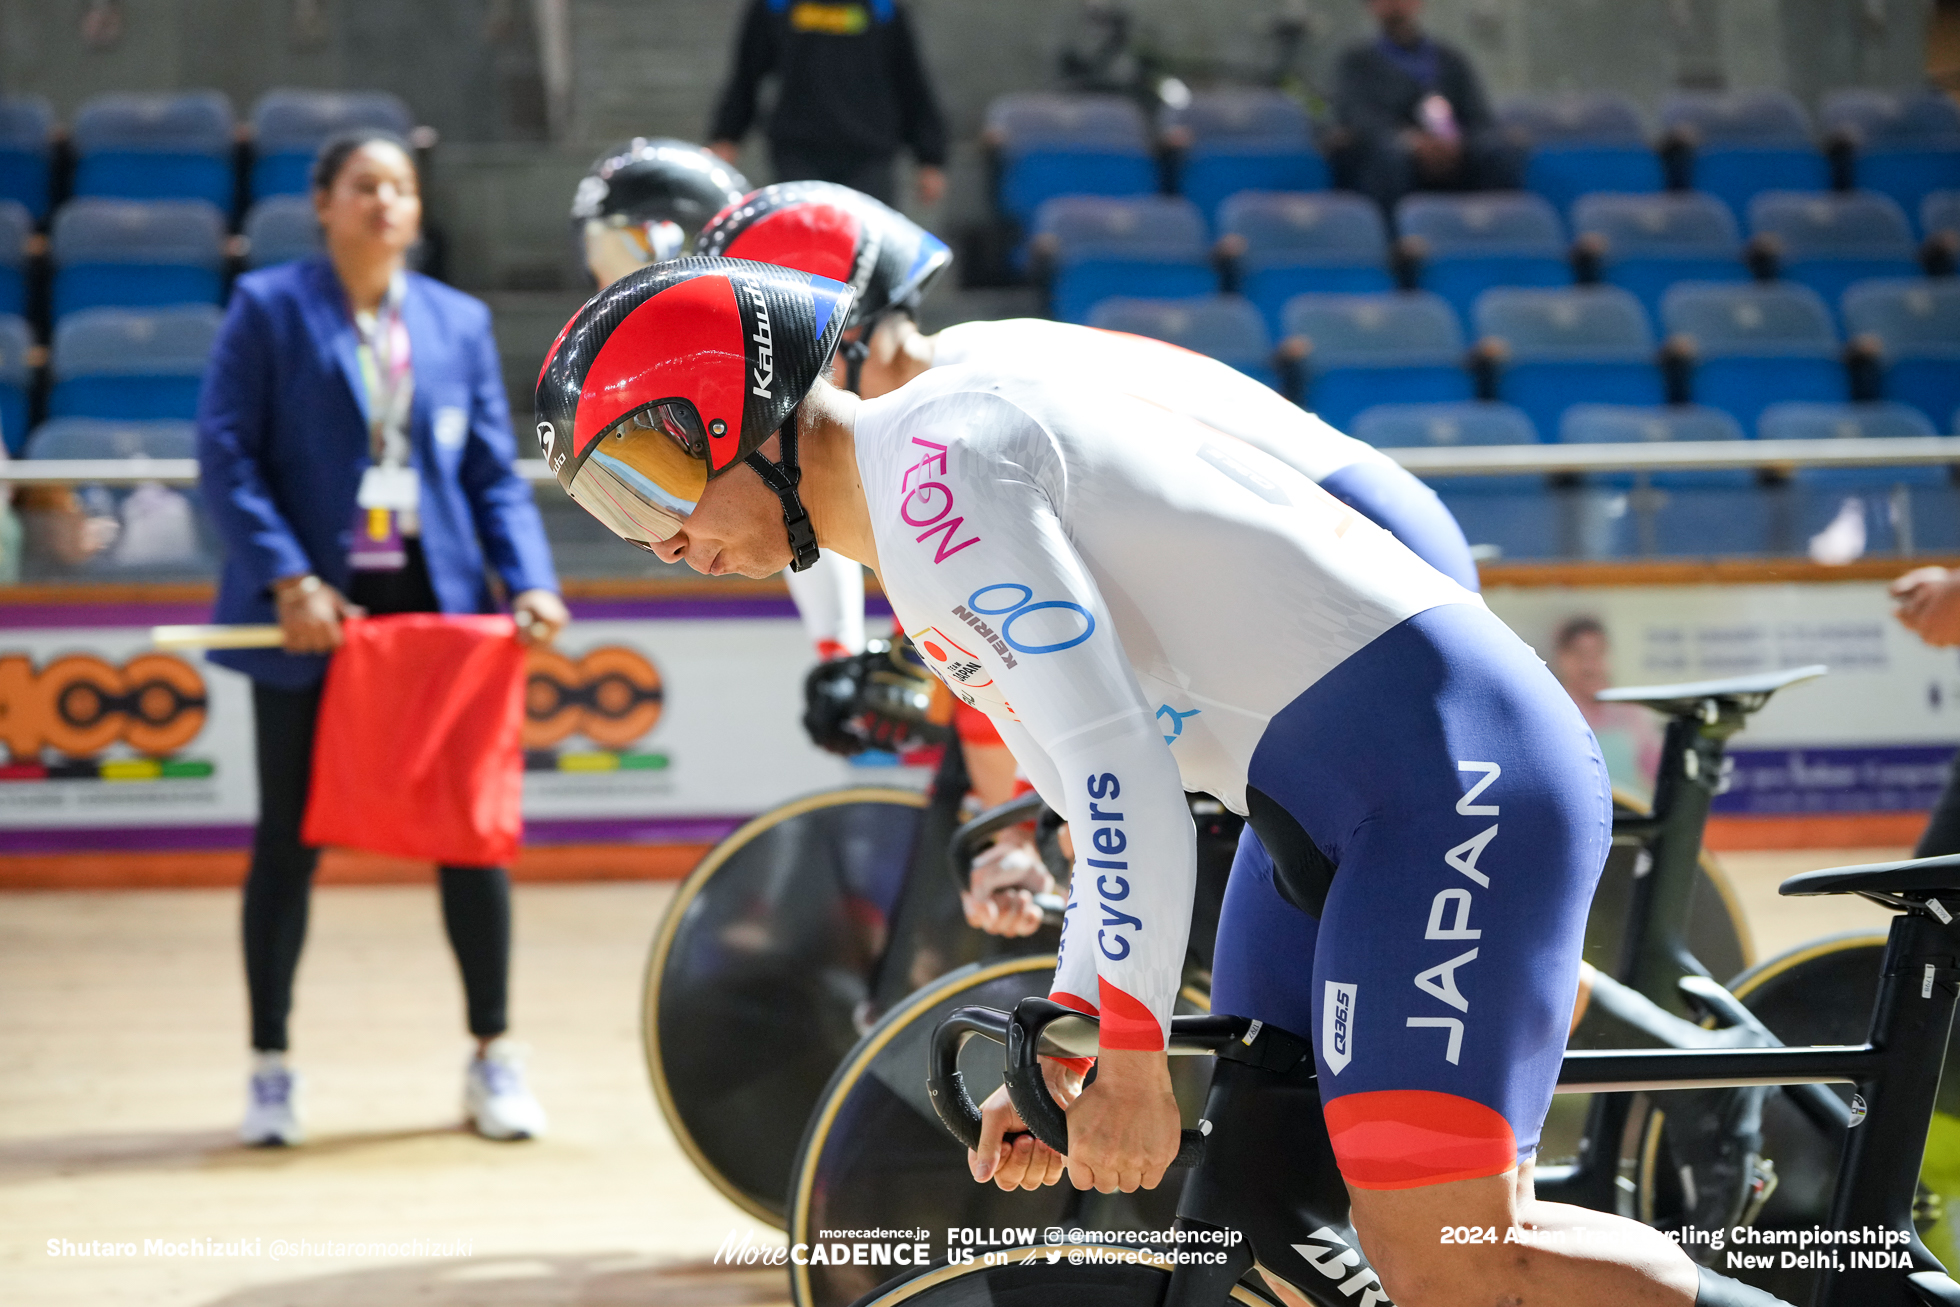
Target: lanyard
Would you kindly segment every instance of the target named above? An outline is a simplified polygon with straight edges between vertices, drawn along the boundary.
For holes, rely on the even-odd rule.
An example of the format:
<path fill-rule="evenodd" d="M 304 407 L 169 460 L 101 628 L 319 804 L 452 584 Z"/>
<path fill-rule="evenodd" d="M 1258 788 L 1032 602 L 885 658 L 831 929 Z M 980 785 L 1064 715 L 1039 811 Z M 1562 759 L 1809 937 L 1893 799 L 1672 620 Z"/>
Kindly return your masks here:
<path fill-rule="evenodd" d="M 377 464 L 392 468 L 406 467 L 410 457 L 408 427 L 413 388 L 409 339 L 400 312 L 405 290 L 405 279 L 397 273 L 375 314 L 355 314 L 355 325 L 360 338 L 360 362 L 369 400 L 371 452 Z"/>

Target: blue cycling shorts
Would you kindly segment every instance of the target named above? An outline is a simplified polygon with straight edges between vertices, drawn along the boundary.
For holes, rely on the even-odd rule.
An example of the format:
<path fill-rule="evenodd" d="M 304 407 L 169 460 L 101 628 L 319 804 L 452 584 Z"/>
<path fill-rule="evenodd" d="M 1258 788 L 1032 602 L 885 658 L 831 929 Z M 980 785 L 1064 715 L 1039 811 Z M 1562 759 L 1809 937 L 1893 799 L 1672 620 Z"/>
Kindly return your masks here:
<path fill-rule="evenodd" d="M 1217 939 L 1211 1010 L 1257 1018 L 1313 1039 L 1326 1122 L 1343 1177 L 1358 1188 L 1405 1188 L 1501 1174 L 1534 1155 L 1566 1044 L 1587 916 L 1610 840 L 1611 788 L 1594 737 L 1574 705 L 1533 651 L 1481 605 L 1454 603 L 1410 618 L 1358 651 L 1273 718 L 1250 763 L 1256 823 L 1262 798 L 1295 820 L 1330 875 L 1317 918 L 1299 906 L 1301 877 L 1281 868 L 1248 825 L 1228 883 Z"/>
<path fill-rule="evenodd" d="M 1384 528 L 1434 568 L 1476 593 L 1480 588 L 1479 574 L 1463 531 L 1448 508 L 1428 485 L 1398 466 L 1364 460 L 1339 469 L 1319 482 L 1322 488 Z"/>

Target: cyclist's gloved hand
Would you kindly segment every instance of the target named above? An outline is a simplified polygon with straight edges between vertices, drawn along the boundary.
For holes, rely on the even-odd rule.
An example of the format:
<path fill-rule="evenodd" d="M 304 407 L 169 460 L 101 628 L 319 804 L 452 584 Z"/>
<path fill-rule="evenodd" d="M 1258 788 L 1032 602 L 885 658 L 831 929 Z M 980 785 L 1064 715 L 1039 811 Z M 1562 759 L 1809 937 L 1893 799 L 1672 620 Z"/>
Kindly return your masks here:
<path fill-rule="evenodd" d="M 828 660 L 817 664 L 806 677 L 804 727 L 813 743 L 822 749 L 848 757 L 863 752 L 868 745 L 851 728 L 858 713 L 858 703 L 869 665 L 869 655 L 862 654 Z"/>
<path fill-rule="evenodd" d="M 1044 864 L 1031 834 L 1020 827 L 1009 828 L 973 861 L 968 888 L 960 897 L 967 924 L 988 933 L 1012 938 L 1031 935 L 1042 927 L 1042 912 L 1035 904 L 1034 895 L 1054 892 L 1056 882 Z"/>
<path fill-rule="evenodd" d="M 1066 1159 L 1028 1134 L 1003 1085 L 981 1104 L 980 1149 L 968 1151 L 969 1167 L 977 1183 L 992 1180 L 1001 1190 L 1036 1189 L 1058 1182 L 1066 1171 Z M 1045 1057 L 1040 1061 L 1049 1092 L 1064 1109 L 1081 1093 L 1082 1077 L 1068 1065 Z M 1019 1133 L 1010 1144 L 1004 1136 Z"/>

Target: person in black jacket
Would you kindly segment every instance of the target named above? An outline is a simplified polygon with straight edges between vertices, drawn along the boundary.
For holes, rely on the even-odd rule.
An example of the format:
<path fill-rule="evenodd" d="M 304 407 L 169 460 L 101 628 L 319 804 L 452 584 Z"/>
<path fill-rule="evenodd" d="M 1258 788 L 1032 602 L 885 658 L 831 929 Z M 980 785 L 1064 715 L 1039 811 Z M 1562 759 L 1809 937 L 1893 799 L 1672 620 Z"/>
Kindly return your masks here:
<path fill-rule="evenodd" d="M 741 29 L 734 64 L 710 128 L 710 149 L 732 164 L 755 117 L 759 84 L 772 73 L 780 79 L 775 107 L 766 128 L 777 181 L 820 180 L 842 184 L 893 204 L 893 159 L 901 146 L 909 147 L 918 163 L 917 186 L 920 203 L 932 205 L 943 196 L 946 132 L 940 110 L 926 77 L 906 11 L 893 0 L 846 0 L 840 3 L 818 3 L 813 0 L 751 0 Z"/>
<path fill-rule="evenodd" d="M 1374 41 L 1350 47 L 1339 61 L 1334 107 L 1339 130 L 1335 159 L 1344 185 L 1372 196 L 1387 210 L 1411 190 L 1479 190 L 1516 188 L 1521 182 L 1521 154 L 1501 136 L 1477 73 L 1459 51 L 1427 36 L 1418 24 L 1423 0 L 1366 0 L 1382 31 Z"/>

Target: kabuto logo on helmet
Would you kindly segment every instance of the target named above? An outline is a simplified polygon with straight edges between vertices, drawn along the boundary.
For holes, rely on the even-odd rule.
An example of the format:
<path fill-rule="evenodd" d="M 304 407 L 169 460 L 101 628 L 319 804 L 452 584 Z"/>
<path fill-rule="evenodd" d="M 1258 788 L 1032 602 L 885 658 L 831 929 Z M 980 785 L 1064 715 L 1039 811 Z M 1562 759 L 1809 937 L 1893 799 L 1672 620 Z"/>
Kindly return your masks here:
<path fill-rule="evenodd" d="M 760 287 L 752 282 L 745 287 L 752 298 L 757 322 L 756 333 L 750 338 L 758 345 L 752 393 L 765 399 L 772 398 L 771 387 L 774 376 L 773 343 L 767 302 Z"/>
<path fill-rule="evenodd" d="M 745 461 L 782 500 L 796 558 L 803 567 L 815 560 L 816 546 L 797 495 L 793 432 L 785 426 L 833 355 L 855 295 L 839 281 L 782 267 L 734 259 L 690 257 L 642 268 L 595 295 L 567 325 L 543 364 L 535 402 L 541 440 L 549 426 L 551 463 L 566 492 L 620 537 L 647 548 L 678 533 L 709 481 Z M 780 466 L 757 453 L 780 429 L 785 432 Z"/>

